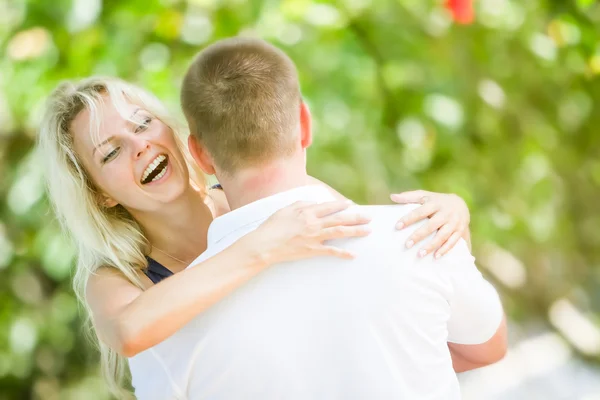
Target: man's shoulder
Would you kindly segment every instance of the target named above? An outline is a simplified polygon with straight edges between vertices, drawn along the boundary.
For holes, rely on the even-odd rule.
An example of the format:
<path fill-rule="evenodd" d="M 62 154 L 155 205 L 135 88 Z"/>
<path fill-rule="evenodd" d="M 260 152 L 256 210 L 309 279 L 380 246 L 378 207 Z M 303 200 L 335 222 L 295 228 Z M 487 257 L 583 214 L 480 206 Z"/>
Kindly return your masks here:
<path fill-rule="evenodd" d="M 409 236 L 427 220 L 417 222 L 403 229 L 398 230 L 396 227 L 397 222 L 403 217 L 421 205 L 410 204 L 406 205 L 355 205 L 348 208 L 344 213 L 355 213 L 366 216 L 371 219 L 369 226 L 371 230 L 371 234 L 359 242 L 380 248 L 390 247 L 396 250 L 406 250 L 402 244 L 407 241 Z M 387 246 L 392 243 L 394 246 Z"/>
<path fill-rule="evenodd" d="M 350 207 L 347 211 L 352 213 L 355 212 L 367 216 L 372 219 L 370 225 L 374 228 L 381 226 L 395 226 L 400 219 L 414 210 L 420 207 L 420 204 L 397 204 L 393 205 L 358 205 Z M 414 225 L 420 226 L 423 221 L 421 221 Z"/>
<path fill-rule="evenodd" d="M 419 204 L 394 204 L 390 205 L 354 205 L 348 209 L 351 211 L 356 211 L 370 215 L 374 218 L 379 217 L 383 217 L 396 216 L 401 217 L 418 208 L 422 205 Z"/>

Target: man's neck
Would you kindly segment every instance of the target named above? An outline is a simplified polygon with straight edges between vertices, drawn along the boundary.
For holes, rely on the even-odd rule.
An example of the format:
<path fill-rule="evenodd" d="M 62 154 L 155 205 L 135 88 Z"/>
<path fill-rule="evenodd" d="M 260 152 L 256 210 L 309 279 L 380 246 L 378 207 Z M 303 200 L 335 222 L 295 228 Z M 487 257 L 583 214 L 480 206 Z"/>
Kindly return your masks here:
<path fill-rule="evenodd" d="M 236 172 L 234 177 L 219 177 L 231 209 L 233 210 L 261 199 L 299 187 L 311 184 L 304 165 L 295 165 L 295 162 L 283 161 L 278 161 L 258 167 L 249 168 Z"/>

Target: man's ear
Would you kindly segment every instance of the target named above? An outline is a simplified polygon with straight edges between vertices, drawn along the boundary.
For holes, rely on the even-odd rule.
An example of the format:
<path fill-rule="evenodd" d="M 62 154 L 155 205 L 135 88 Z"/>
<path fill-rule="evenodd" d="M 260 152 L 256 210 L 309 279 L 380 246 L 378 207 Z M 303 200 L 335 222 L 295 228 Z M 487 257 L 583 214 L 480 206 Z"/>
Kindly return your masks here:
<path fill-rule="evenodd" d="M 197 138 L 193 134 L 188 137 L 188 147 L 191 154 L 193 158 L 202 171 L 208 175 L 215 175 L 215 169 L 212 160 L 210 156 Z"/>
<path fill-rule="evenodd" d="M 307 105 L 302 100 L 300 107 L 300 131 L 301 145 L 303 149 L 308 148 L 312 143 L 312 133 L 311 124 L 312 124 L 310 112 Z"/>

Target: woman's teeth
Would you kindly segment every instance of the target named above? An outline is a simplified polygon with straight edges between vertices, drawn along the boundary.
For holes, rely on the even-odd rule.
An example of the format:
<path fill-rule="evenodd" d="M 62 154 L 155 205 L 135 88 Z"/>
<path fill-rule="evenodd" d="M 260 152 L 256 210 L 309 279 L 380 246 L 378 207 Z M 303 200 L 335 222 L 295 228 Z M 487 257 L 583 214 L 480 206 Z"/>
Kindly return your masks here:
<path fill-rule="evenodd" d="M 164 161 L 168 158 L 164 155 L 160 155 L 151 163 L 150 163 L 144 172 L 141 182 L 143 184 L 148 183 L 151 181 L 155 181 L 163 177 L 166 171 L 167 167 L 167 162 Z M 163 167 L 159 170 L 158 168 L 160 164 Z"/>
<path fill-rule="evenodd" d="M 167 169 L 166 165 L 162 170 L 157 176 L 152 179 L 152 182 L 158 180 L 164 176 L 167 170 Z"/>

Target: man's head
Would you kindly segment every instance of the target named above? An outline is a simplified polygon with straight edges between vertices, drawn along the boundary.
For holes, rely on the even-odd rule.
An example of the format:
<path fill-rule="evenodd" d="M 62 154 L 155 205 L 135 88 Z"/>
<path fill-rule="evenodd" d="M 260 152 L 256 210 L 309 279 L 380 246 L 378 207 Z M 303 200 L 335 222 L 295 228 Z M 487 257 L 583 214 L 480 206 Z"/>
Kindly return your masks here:
<path fill-rule="evenodd" d="M 310 116 L 306 107 L 302 102 L 296 68 L 287 55 L 275 47 L 261 40 L 245 38 L 233 38 L 220 41 L 206 48 L 193 61 L 183 81 L 181 97 L 182 108 L 190 126 L 191 134 L 190 147 L 201 167 L 208 173 L 226 174 L 230 176 L 244 169 L 263 166 L 275 161 L 287 159 L 303 154 L 303 150 L 310 145 Z"/>

